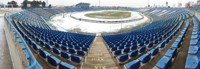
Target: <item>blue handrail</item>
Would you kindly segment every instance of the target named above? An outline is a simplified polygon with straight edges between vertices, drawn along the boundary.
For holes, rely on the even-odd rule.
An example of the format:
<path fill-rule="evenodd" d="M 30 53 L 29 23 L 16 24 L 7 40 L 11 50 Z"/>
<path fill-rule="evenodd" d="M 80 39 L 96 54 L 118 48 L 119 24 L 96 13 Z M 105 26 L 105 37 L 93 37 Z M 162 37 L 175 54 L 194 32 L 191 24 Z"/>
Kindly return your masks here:
<path fill-rule="evenodd" d="M 30 57 L 28 61 L 29 61 L 29 66 L 25 68 L 28 69 L 44 69 L 42 67 L 37 61 L 31 51 L 27 44 L 24 40 L 20 33 L 18 31 L 12 24 L 9 20 L 10 19 L 6 16 L 4 16 L 4 17 L 9 25 L 10 29 L 14 29 L 14 30 L 20 38 L 21 39 L 23 44 L 24 44 L 26 49 L 27 49 L 27 52 Z"/>

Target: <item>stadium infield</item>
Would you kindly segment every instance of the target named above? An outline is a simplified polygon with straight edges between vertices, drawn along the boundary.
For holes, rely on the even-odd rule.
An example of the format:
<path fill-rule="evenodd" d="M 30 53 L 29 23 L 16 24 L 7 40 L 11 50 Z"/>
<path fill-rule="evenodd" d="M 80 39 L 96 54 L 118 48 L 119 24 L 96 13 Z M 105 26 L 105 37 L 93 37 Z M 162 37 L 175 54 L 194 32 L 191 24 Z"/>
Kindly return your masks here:
<path fill-rule="evenodd" d="M 131 17 L 131 12 L 123 11 L 101 11 L 103 12 L 98 12 L 85 14 L 85 16 L 93 18 L 106 19 L 122 19 Z"/>

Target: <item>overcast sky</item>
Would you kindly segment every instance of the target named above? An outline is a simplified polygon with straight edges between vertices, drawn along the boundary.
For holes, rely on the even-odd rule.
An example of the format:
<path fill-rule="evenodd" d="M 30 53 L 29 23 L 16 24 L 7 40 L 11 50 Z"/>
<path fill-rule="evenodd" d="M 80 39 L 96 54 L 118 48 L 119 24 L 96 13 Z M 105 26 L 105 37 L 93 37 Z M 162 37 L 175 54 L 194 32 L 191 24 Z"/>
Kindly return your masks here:
<path fill-rule="evenodd" d="M 53 5 L 54 6 L 58 6 L 62 5 L 63 7 L 63 5 L 68 6 L 74 5 L 80 2 L 84 2 L 91 3 L 91 5 L 97 6 L 99 5 L 99 1 L 100 1 L 100 5 L 103 6 L 121 6 L 136 7 L 144 7 L 148 5 L 148 0 L 48 0 L 48 1 L 48 3 Z M 179 2 L 180 3 L 181 2 L 184 6 L 185 4 L 186 3 L 190 1 L 191 2 L 195 2 L 198 0 L 149 0 L 151 6 L 157 5 L 158 6 L 164 6 L 167 1 L 169 2 L 169 6 L 177 6 Z M 0 0 L 0 3 L 6 4 L 8 1 L 12 1 L 12 0 Z M 13 0 L 15 1 L 17 1 L 20 6 L 23 1 L 24 0 Z M 40 1 L 47 1 L 47 0 L 37 0 Z M 32 0 L 27 0 L 30 1 L 34 1 Z"/>

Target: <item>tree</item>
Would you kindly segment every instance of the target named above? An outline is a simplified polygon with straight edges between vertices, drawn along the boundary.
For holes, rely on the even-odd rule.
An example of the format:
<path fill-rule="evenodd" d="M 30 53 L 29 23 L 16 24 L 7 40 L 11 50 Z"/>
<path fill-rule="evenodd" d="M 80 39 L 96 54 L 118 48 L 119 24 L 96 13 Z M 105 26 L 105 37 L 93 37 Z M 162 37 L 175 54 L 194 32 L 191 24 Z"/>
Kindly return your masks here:
<path fill-rule="evenodd" d="M 18 5 L 16 1 L 12 1 L 7 3 L 8 5 L 8 7 L 13 7 L 11 6 L 15 7 L 18 7 Z"/>
<path fill-rule="evenodd" d="M 24 0 L 22 4 L 22 8 L 26 8 L 27 6 L 28 0 Z"/>
<path fill-rule="evenodd" d="M 43 1 L 42 3 L 42 7 L 45 7 L 46 3 Z"/>
<path fill-rule="evenodd" d="M 53 5 L 49 4 L 49 8 L 53 7 L 51 6 Z"/>

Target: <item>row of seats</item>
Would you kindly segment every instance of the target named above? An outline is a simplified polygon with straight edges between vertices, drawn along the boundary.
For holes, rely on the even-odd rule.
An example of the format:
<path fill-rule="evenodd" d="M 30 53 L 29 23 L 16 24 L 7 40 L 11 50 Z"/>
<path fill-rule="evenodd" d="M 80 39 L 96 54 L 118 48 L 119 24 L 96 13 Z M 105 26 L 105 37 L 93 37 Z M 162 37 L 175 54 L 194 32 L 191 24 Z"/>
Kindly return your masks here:
<path fill-rule="evenodd" d="M 20 12 L 11 16 L 12 17 L 12 21 L 14 25 L 20 33 L 35 51 L 39 53 L 40 56 L 44 58 L 45 61 L 46 59 L 48 63 L 55 67 L 59 66 L 60 69 L 67 68 L 73 69 L 75 68 L 74 66 L 69 64 L 62 61 L 58 58 L 52 55 L 52 53 L 56 54 L 62 58 L 80 64 L 82 60 L 82 58 L 81 56 L 84 56 L 87 52 L 94 38 L 94 36 L 81 34 L 69 33 L 58 31 L 51 30 L 50 28 L 46 28 L 46 26 L 43 26 L 44 21 L 42 24 L 38 23 L 37 24 L 38 16 L 33 14 L 34 16 L 32 17 L 25 14 L 30 13 L 34 11 L 29 12 L 27 11 L 22 11 L 24 12 Z M 44 48 L 48 49 L 47 52 Z M 50 13 L 55 13 L 55 11 Z M 35 19 L 34 20 L 34 21 L 31 20 Z M 46 9 L 45 11 L 47 11 Z M 49 14 L 48 12 L 47 14 Z M 79 56 L 77 56 L 78 54 Z M 29 17 L 26 17 L 27 16 Z"/>
<path fill-rule="evenodd" d="M 29 24 L 29 25 L 36 26 L 40 28 L 46 29 L 50 29 L 50 27 L 37 15 L 31 12 L 27 11 L 21 11 L 21 12 L 11 15 L 11 17 L 16 19 L 21 20 Z"/>
<path fill-rule="evenodd" d="M 116 58 L 117 59 L 119 63 L 123 63 L 130 59 L 134 58 L 135 57 L 139 54 L 145 52 L 146 50 L 151 48 L 158 43 L 163 39 L 165 39 L 160 45 L 159 43 L 157 47 L 162 48 L 169 42 L 172 38 L 179 30 L 183 23 L 183 21 L 181 22 L 179 21 L 183 18 L 185 18 L 188 16 L 186 15 L 182 15 L 175 18 L 173 18 L 165 21 L 155 22 L 154 24 L 154 22 L 149 25 L 144 27 L 137 30 L 135 30 L 129 33 L 113 35 L 109 35 L 103 36 L 104 39 L 107 43 L 110 49 L 110 50 Z M 162 36 L 157 36 L 156 38 L 160 37 L 162 38 L 156 39 L 155 40 L 155 36 L 154 37 L 152 40 L 147 37 L 144 36 L 148 35 L 147 36 L 155 35 L 155 34 L 155 33 Z M 141 57 L 141 59 L 139 58 L 142 62 L 146 62 L 144 61 L 144 57 L 147 61 L 150 56 L 148 55 L 150 54 L 146 54 Z M 153 50 L 151 51 L 154 56 L 157 53 L 158 49 Z M 148 40 L 147 44 L 144 43 L 143 42 L 141 46 L 141 41 L 143 41 L 143 39 Z M 158 31 L 154 28 L 151 26 L 155 26 L 153 25 L 157 25 Z M 166 36 L 168 35 L 171 34 L 171 36 L 167 37 Z M 178 25 L 180 25 L 179 26 L 178 29 L 176 29 Z M 141 32 L 141 31 L 145 31 L 146 32 Z M 151 31 L 150 34 L 148 31 Z M 159 24 L 161 25 L 159 28 Z M 180 22 L 180 24 L 178 23 L 177 22 Z M 153 32 L 151 30 L 155 31 Z M 175 32 L 172 31 L 176 30 L 175 31 Z M 166 30 L 161 30 L 164 29 Z M 161 33 L 163 34 L 158 34 Z M 143 36 L 145 37 L 141 37 L 142 36 Z M 151 29 L 152 27 L 153 29 Z M 151 33 L 152 32 L 152 34 Z"/>
<path fill-rule="evenodd" d="M 28 33 L 28 35 L 35 39 L 37 39 L 35 40 L 44 46 L 49 48 L 47 49 L 52 49 L 53 47 L 51 46 L 54 46 L 58 48 L 62 48 L 60 49 L 67 51 L 65 50 L 69 50 L 70 53 L 75 53 L 76 49 L 79 53 L 80 51 L 78 50 L 82 50 L 83 52 L 83 53 L 88 51 L 88 49 L 94 37 L 93 35 L 93 37 L 89 36 L 90 38 L 87 37 L 86 39 L 84 34 L 84 36 L 80 36 L 79 34 L 72 34 L 74 33 L 67 34 L 63 32 L 64 33 L 61 33 L 57 31 L 53 32 L 55 31 L 45 30 L 35 27 L 32 27 L 28 24 L 26 24 L 22 23 L 24 24 L 20 25 L 23 29 L 24 30 Z M 51 38 L 58 38 L 54 36 L 59 36 L 57 37 L 62 38 L 62 39 L 57 39 L 55 40 Z M 70 35 L 77 36 L 75 37 L 68 37 L 66 36 Z M 46 35 L 50 36 L 52 37 L 42 37 Z M 40 33 L 42 35 L 37 35 L 36 32 Z M 56 34 L 54 33 L 58 33 L 58 35 L 52 35 L 52 34 Z M 63 38 L 66 39 L 68 40 L 62 40 Z M 29 29 L 25 29 L 26 26 Z M 80 54 L 83 56 L 84 56 L 84 54 Z M 47 35 L 50 33 L 51 35 Z M 50 32 L 45 32 L 48 31 Z M 38 37 L 40 38 L 35 38 Z M 58 41 L 62 41 L 60 42 Z M 39 31 L 41 32 L 38 32 Z M 34 33 L 31 33 L 32 32 Z M 79 39 L 76 39 L 77 38 Z M 90 40 L 87 40 L 88 39 Z M 65 47 L 66 46 L 68 47 Z"/>
<path fill-rule="evenodd" d="M 24 38 L 27 38 L 24 40 L 29 39 L 27 41 L 31 40 L 29 41 L 31 42 L 28 42 L 30 45 L 34 50 L 39 52 L 40 56 L 44 58 L 44 61 L 46 58 L 50 65 L 51 64 L 53 66 L 57 67 L 58 65 L 62 67 L 61 68 L 65 67 L 66 68 L 70 68 L 74 69 L 75 67 L 67 63 L 62 62 L 57 58 L 46 51 L 43 50 L 42 47 L 41 47 L 31 39 L 25 34 L 23 34 L 23 33 L 25 33 L 21 31 L 19 27 L 16 29 L 20 30 L 18 31 L 21 32 L 21 35 L 22 33 Z M 72 58 L 70 60 L 74 61 L 72 62 L 77 62 L 77 63 L 81 61 L 77 60 L 77 58 L 81 58 L 74 55 L 73 55 L 68 56 Z"/>
<path fill-rule="evenodd" d="M 50 49 L 49 51 L 52 51 L 54 53 L 58 55 L 62 55 L 61 57 L 63 57 L 63 56 L 69 56 L 71 59 L 67 58 L 67 60 L 70 60 L 76 63 L 78 63 L 78 64 L 81 63 L 82 58 L 80 56 L 76 56 L 77 55 L 69 54 L 69 53 L 68 54 L 65 52 L 64 51 L 61 51 L 53 48 L 53 49 Z M 43 48 L 40 46 L 25 34 L 24 34 L 25 33 L 20 30 L 23 35 L 26 41 L 27 40 L 31 47 L 33 47 L 34 50 L 39 51 Z M 66 54 L 63 55 L 63 54 L 60 53 L 63 52 L 66 53 Z M 42 53 L 48 55 L 48 53 Z M 19 27 L 18 29 L 20 29 Z M 20 27 L 20 26 L 17 26 Z M 41 53 L 41 52 L 40 52 Z M 40 54 L 41 55 L 41 54 Z M 43 55 L 44 56 L 44 55 Z"/>
<path fill-rule="evenodd" d="M 149 60 L 150 62 L 150 59 L 156 55 L 157 53 L 158 55 L 158 52 L 164 48 L 164 47 L 168 42 L 165 41 L 167 40 L 171 40 L 173 36 L 174 37 L 176 33 L 177 35 L 177 30 L 178 32 L 181 27 L 183 23 L 184 22 L 180 22 L 180 24 L 176 30 L 167 38 L 164 40 L 153 49 L 149 51 L 145 54 L 141 56 L 137 59 L 132 61 L 125 64 L 124 67 L 127 69 L 138 69 L 141 65 L 141 63 L 144 64 L 148 62 Z M 163 47 L 159 46 L 162 45 L 163 45 Z"/>
<path fill-rule="evenodd" d="M 169 64 L 174 61 L 171 60 L 178 54 L 176 54 L 178 49 L 179 47 L 180 49 L 181 43 L 183 40 L 185 36 L 187 30 L 190 24 L 190 19 L 187 19 L 186 21 L 186 25 L 182 31 L 181 32 L 181 33 L 175 41 L 175 43 L 174 41 L 170 49 L 168 49 L 164 56 L 157 62 L 156 67 L 159 68 L 164 69 L 168 69 Z"/>
<path fill-rule="evenodd" d="M 200 36 L 199 29 L 199 23 L 200 23 L 196 17 L 193 17 L 193 21 L 194 25 L 191 37 L 190 44 L 188 51 L 187 59 L 186 60 L 185 69 L 199 69 L 200 67 L 200 53 L 199 46 L 200 48 L 199 41 L 199 34 Z"/>
<path fill-rule="evenodd" d="M 6 32 L 8 32 L 12 32 L 14 36 L 14 38 L 12 39 L 16 40 L 14 41 L 20 44 L 19 46 L 21 46 L 21 47 L 17 49 L 19 49 L 18 51 L 22 51 L 23 54 L 22 55 L 21 53 L 21 57 L 23 61 L 25 60 L 26 61 L 27 59 L 28 62 L 25 62 L 24 65 L 28 65 L 24 68 L 31 69 L 42 69 L 43 68 L 33 55 L 32 51 L 30 49 L 27 44 L 24 40 L 22 36 L 20 34 L 18 30 L 12 25 L 12 21 L 9 20 L 12 18 L 5 16 L 5 19 L 7 24 L 9 28 L 10 29 L 7 29 L 8 30 L 11 30 Z M 23 55 L 25 55 L 25 57 L 22 56 Z M 6 33 L 9 34 L 11 33 Z M 5 32 L 6 30 L 5 28 Z M 20 49 L 21 48 L 21 50 Z"/>
<path fill-rule="evenodd" d="M 117 45 L 115 44 L 113 48 L 112 46 L 114 45 L 109 44 L 107 45 L 111 48 L 110 49 L 113 53 L 118 52 L 121 50 L 122 52 L 123 50 L 125 54 L 126 53 L 130 52 L 130 48 L 132 50 L 138 49 L 136 48 L 141 49 L 142 52 L 144 50 L 144 46 L 147 46 L 147 48 L 151 48 L 154 44 L 156 44 L 164 38 L 166 37 L 166 35 L 168 35 L 171 31 L 171 30 L 175 29 L 175 28 L 177 25 L 178 24 L 174 25 L 171 29 L 170 28 L 168 32 L 165 36 L 164 34 L 163 37 L 161 35 L 159 39 L 155 39 L 151 41 L 151 39 L 147 41 L 149 42 L 147 42 L 138 44 L 136 41 L 135 43 L 134 40 L 130 40 L 134 42 L 132 43 L 126 42 L 127 43 L 120 42 L 120 41 L 116 43 L 122 43 Z M 128 41 L 130 39 L 134 39 L 136 38 L 129 37 Z M 104 37 L 105 39 L 110 39 L 105 37 Z M 123 39 L 125 41 L 128 39 Z M 139 38 L 142 39 L 144 38 Z M 116 55 L 118 54 L 113 54 Z M 108 41 L 110 40 L 106 40 Z"/>

